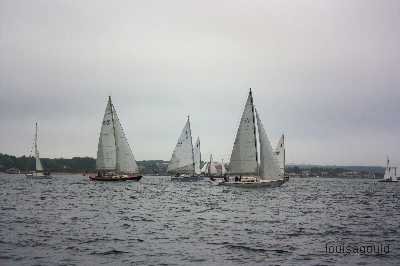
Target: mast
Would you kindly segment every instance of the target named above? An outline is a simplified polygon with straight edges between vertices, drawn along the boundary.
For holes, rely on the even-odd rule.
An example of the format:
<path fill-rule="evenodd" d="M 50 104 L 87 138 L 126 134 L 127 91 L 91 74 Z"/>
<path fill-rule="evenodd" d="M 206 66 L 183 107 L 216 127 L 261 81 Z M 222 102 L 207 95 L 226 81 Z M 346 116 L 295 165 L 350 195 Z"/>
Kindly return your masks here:
<path fill-rule="evenodd" d="M 251 87 L 249 93 L 250 94 L 250 98 L 252 110 L 253 128 L 254 135 L 255 153 L 256 157 L 257 171 L 258 177 L 260 177 L 260 171 L 259 166 L 257 150 L 258 151 L 257 145 L 256 128 L 255 123 L 256 125 L 254 110 L 254 106 L 252 94 Z"/>
<path fill-rule="evenodd" d="M 109 100 L 111 108 L 111 115 L 113 131 L 114 138 L 114 142 L 116 150 L 116 169 L 114 170 L 118 171 L 119 167 L 118 156 L 118 147 L 116 135 L 115 123 L 114 114 L 113 109 L 114 111 L 114 107 L 111 100 L 111 96 L 109 96 Z"/>

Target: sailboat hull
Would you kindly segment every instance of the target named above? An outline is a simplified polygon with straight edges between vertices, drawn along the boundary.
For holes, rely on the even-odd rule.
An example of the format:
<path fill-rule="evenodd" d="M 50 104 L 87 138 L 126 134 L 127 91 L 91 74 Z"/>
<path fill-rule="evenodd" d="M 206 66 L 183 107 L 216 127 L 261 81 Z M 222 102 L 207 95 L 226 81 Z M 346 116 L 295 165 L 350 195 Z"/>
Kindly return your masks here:
<path fill-rule="evenodd" d="M 24 175 L 28 178 L 37 179 L 50 179 L 53 177 L 49 174 L 51 173 L 45 172 L 47 173 L 41 172 L 31 172 Z"/>
<path fill-rule="evenodd" d="M 182 176 L 180 177 L 173 177 L 172 176 L 171 181 L 180 182 L 194 182 L 201 181 L 205 178 L 202 176 Z"/>
<path fill-rule="evenodd" d="M 131 175 L 133 176 L 127 175 L 113 175 L 111 176 L 89 176 L 89 179 L 93 181 L 107 181 L 111 182 L 126 181 L 139 181 L 142 177 L 142 175 Z"/>
<path fill-rule="evenodd" d="M 217 183 L 217 185 L 234 187 L 247 188 L 257 188 L 278 187 L 282 185 L 288 181 L 289 180 L 286 176 L 284 179 L 274 180 L 263 180 L 252 182 L 251 180 L 250 182 L 246 181 L 235 181 L 221 182 Z"/>

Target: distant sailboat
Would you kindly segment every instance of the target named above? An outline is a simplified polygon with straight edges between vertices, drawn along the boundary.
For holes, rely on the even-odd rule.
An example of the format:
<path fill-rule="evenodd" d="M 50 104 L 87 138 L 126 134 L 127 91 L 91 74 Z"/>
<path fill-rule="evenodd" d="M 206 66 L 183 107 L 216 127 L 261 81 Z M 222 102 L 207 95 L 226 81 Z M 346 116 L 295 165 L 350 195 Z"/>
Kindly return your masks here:
<path fill-rule="evenodd" d="M 200 172 L 200 170 L 196 171 L 196 168 L 200 169 L 200 162 L 201 158 L 200 151 L 200 143 L 199 138 L 196 144 L 196 149 L 193 147 L 191 130 L 190 123 L 190 119 L 188 115 L 186 123 L 181 133 L 171 157 L 170 161 L 167 168 L 167 172 L 175 177 L 171 180 L 178 181 L 197 181 L 199 178 L 195 172 Z M 194 157 L 196 152 L 196 158 Z"/>
<path fill-rule="evenodd" d="M 251 89 L 249 93 L 242 116 L 233 147 L 230 161 L 229 180 L 219 183 L 221 185 L 250 187 L 262 187 L 279 186 L 288 180 L 280 169 L 279 162 L 276 156 L 273 152 L 271 145 L 264 128 L 259 115 L 254 107 Z M 231 180 L 233 176 L 235 180 Z"/>
<path fill-rule="evenodd" d="M 96 176 L 90 176 L 90 180 L 105 181 L 120 181 L 131 180 L 136 181 L 140 180 L 142 176 L 138 174 L 139 170 L 130 147 L 115 109 L 114 105 L 112 104 L 111 97 L 109 97 L 102 123 L 99 139 L 97 153 L 96 168 L 98 172 Z"/>
<path fill-rule="evenodd" d="M 389 158 L 387 158 L 387 162 L 383 179 L 382 179 L 377 182 L 398 182 L 400 177 L 398 176 L 397 175 L 397 167 L 391 167 L 389 163 Z"/>
<path fill-rule="evenodd" d="M 34 147 L 35 167 L 35 171 L 32 171 L 26 174 L 26 177 L 35 178 L 51 178 L 50 172 L 48 171 L 44 171 L 44 169 L 41 162 L 39 154 L 38 145 L 38 127 L 36 122 L 35 124 L 35 128 Z"/>
<path fill-rule="evenodd" d="M 285 173 L 285 137 L 283 133 L 281 137 L 279 140 L 276 148 L 274 152 L 274 154 L 276 157 L 278 161 L 280 170 L 280 172 L 283 176 Z"/>
<path fill-rule="evenodd" d="M 194 149 L 194 159 L 195 167 L 194 165 L 195 170 L 194 171 L 196 175 L 200 175 L 201 173 L 200 164 L 201 166 L 201 156 L 200 143 L 200 139 L 198 136 Z"/>

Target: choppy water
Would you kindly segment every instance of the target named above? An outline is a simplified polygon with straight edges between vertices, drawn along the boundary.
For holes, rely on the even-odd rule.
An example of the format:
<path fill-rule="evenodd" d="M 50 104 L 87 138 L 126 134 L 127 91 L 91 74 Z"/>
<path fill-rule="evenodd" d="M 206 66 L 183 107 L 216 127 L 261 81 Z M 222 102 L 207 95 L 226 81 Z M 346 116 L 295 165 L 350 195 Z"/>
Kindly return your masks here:
<path fill-rule="evenodd" d="M 266 189 L 247 189 L 216 187 L 205 182 L 193 183 L 174 183 L 163 177 L 145 177 L 142 182 L 100 183 L 92 182 L 81 176 L 57 176 L 51 180 L 29 180 L 22 176 L 10 175 L 0 175 L 0 265 L 218 265 L 367 265 L 400 265 L 400 184 L 378 183 L 374 186 L 372 180 L 350 179 L 292 179 L 280 188 Z M 327 253 L 327 245 L 338 245 L 342 243 L 348 245 L 384 244 L 391 246 L 388 254 L 339 254 Z"/>

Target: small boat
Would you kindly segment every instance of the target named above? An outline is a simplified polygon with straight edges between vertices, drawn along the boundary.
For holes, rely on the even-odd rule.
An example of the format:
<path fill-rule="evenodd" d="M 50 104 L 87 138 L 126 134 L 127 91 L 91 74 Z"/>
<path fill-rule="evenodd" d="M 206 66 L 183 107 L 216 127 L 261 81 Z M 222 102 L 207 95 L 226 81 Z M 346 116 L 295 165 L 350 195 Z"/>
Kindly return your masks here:
<path fill-rule="evenodd" d="M 260 116 L 254 106 L 251 88 L 249 93 L 241 119 L 234 143 L 230 160 L 229 172 L 222 182 L 218 182 L 217 185 L 251 188 L 270 187 L 277 187 L 287 182 L 289 178 L 284 174 L 284 149 L 284 140 L 283 136 L 278 144 L 280 153 L 278 154 L 272 150 L 271 144 L 269 140 L 261 120 Z M 282 162 L 278 159 L 282 157 Z M 258 129 L 258 134 L 256 133 Z"/>
<path fill-rule="evenodd" d="M 398 176 L 397 175 L 397 167 L 391 167 L 389 163 L 389 158 L 387 158 L 387 162 L 383 179 L 377 181 L 380 182 L 398 182 L 400 177 Z"/>
<path fill-rule="evenodd" d="M 97 175 L 93 176 L 89 176 L 89 179 L 95 181 L 138 181 L 143 177 L 139 174 L 139 169 L 132 152 L 113 104 L 112 103 L 110 95 L 109 97 L 102 123 L 98 145 L 96 164 Z"/>
<path fill-rule="evenodd" d="M 52 178 L 52 177 L 49 171 L 45 171 L 42 165 L 39 154 L 38 145 L 38 130 L 37 121 L 35 124 L 35 135 L 34 140 L 35 166 L 35 170 L 33 171 L 31 171 L 25 174 L 25 176 L 29 178 L 42 179 L 48 179 Z"/>
<path fill-rule="evenodd" d="M 195 147 L 193 147 L 191 130 L 190 123 L 190 119 L 188 115 L 187 120 L 178 140 L 173 152 L 169 163 L 167 169 L 167 173 L 173 176 L 170 180 L 175 181 L 189 182 L 198 181 L 204 179 L 200 175 L 200 164 L 201 160 L 200 143 L 200 138 L 197 139 Z"/>

